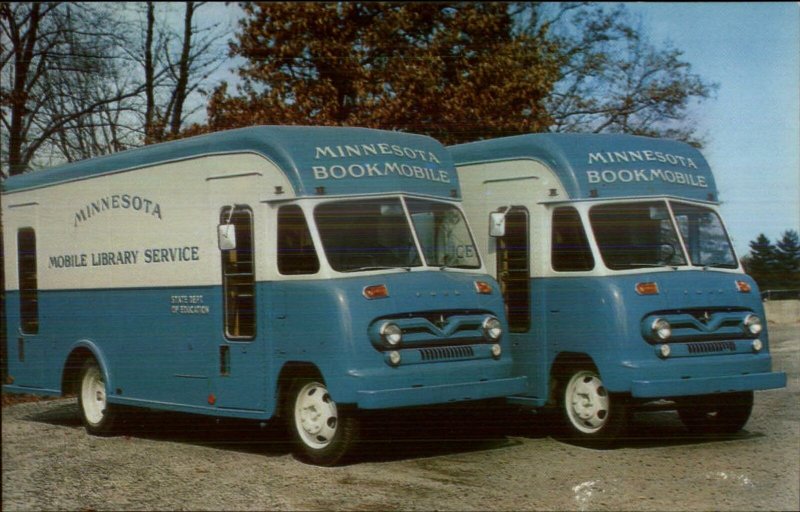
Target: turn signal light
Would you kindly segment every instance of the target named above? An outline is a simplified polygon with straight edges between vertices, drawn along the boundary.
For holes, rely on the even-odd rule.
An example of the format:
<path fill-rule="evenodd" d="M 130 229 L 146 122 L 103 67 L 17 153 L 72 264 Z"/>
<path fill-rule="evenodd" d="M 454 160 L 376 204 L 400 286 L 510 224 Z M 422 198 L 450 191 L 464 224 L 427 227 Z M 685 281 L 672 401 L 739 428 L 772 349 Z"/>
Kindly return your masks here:
<path fill-rule="evenodd" d="M 475 284 L 476 292 L 479 294 L 491 294 L 493 290 L 491 285 L 489 283 L 482 281 L 475 281 L 474 284 Z"/>
<path fill-rule="evenodd" d="M 378 285 L 374 285 L 368 286 L 363 289 L 362 293 L 365 298 L 370 300 L 382 298 L 385 298 L 389 296 L 388 289 L 383 283 Z"/>
<path fill-rule="evenodd" d="M 635 285 L 636 292 L 640 295 L 655 295 L 659 294 L 658 284 L 654 282 L 640 282 Z"/>
<path fill-rule="evenodd" d="M 740 281 L 736 280 L 736 286 L 739 292 L 746 293 L 750 293 L 752 289 L 749 283 L 748 283 L 744 281 Z"/>

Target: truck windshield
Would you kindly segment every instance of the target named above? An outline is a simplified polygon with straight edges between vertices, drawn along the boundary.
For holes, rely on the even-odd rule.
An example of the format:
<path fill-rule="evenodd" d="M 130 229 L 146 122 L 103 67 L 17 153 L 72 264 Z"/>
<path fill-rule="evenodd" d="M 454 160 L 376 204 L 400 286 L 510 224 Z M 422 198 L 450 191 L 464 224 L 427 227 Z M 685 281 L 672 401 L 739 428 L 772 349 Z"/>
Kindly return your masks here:
<path fill-rule="evenodd" d="M 414 228 L 423 250 L 427 265 L 452 268 L 480 268 L 480 261 L 472 237 L 461 211 L 452 204 L 416 199 L 407 199 L 406 204 L 412 219 Z"/>
<path fill-rule="evenodd" d="M 421 259 L 415 244 L 407 217 L 399 198 L 382 198 L 378 199 L 340 201 L 322 204 L 316 207 L 314 215 L 327 258 L 333 269 L 342 272 L 350 272 L 388 268 L 405 268 L 421 266 Z"/>
<path fill-rule="evenodd" d="M 342 272 L 350 272 L 394 268 L 409 268 L 422 266 L 423 262 L 414 240 L 412 225 L 423 250 L 426 263 L 432 266 L 466 268 L 479 268 L 480 264 L 471 236 L 461 212 L 454 206 L 446 203 L 417 199 L 409 199 L 405 202 L 414 223 L 410 223 L 400 198 L 387 198 L 337 201 L 319 205 L 315 210 L 314 215 L 326 256 L 333 269 Z"/>
<path fill-rule="evenodd" d="M 677 223 L 677 229 L 672 222 L 666 201 L 643 202 L 597 205 L 590 210 L 590 221 L 603 260 L 608 268 L 615 270 L 662 266 L 687 266 L 687 259 L 679 240 L 680 235 L 689 254 L 692 265 L 710 267 L 737 268 L 736 258 L 719 216 L 712 210 L 705 207 L 670 201 L 669 205 Z"/>
<path fill-rule="evenodd" d="M 670 202 L 681 235 L 693 265 L 708 267 L 737 268 L 738 266 L 736 258 L 727 234 L 717 213 L 709 208 L 677 202 Z"/>
<path fill-rule="evenodd" d="M 671 220 L 665 201 L 646 202 L 606 204 L 593 207 L 590 211 L 590 222 L 603 260 L 608 269 L 617 270 L 634 268 L 687 265 L 674 225 Z"/>

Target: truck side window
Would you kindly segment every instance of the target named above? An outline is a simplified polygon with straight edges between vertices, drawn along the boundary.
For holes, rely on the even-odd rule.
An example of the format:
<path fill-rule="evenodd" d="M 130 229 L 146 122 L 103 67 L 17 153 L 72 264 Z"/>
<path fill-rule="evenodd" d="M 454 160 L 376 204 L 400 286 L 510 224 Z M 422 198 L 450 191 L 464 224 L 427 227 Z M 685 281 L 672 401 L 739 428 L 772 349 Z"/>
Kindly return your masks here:
<path fill-rule="evenodd" d="M 505 304 L 509 327 L 511 332 L 527 332 L 530 328 L 530 313 L 531 309 L 530 286 L 530 265 L 529 218 L 527 209 L 513 206 L 506 216 L 506 232 L 504 236 L 497 238 L 497 274 Z"/>
<path fill-rule="evenodd" d="M 250 340 L 254 338 L 256 333 L 254 256 L 253 221 L 253 212 L 248 206 L 223 207 L 220 217 L 220 223 L 229 223 L 235 226 L 236 248 L 221 251 L 223 280 L 225 319 L 225 333 L 228 338 L 238 340 Z"/>
<path fill-rule="evenodd" d="M 305 217 L 301 208 L 297 204 L 280 207 L 278 214 L 278 230 L 277 259 L 279 272 L 284 275 L 291 275 L 314 274 L 318 272 L 320 267 L 319 262 Z"/>
<path fill-rule="evenodd" d="M 39 330 L 38 311 L 38 287 L 36 253 L 36 236 L 33 228 L 23 228 L 18 231 L 17 241 L 18 253 L 18 274 L 20 298 L 20 327 L 22 332 L 26 334 L 37 334 Z"/>
<path fill-rule="evenodd" d="M 594 259 L 592 255 L 581 219 L 576 209 L 571 207 L 559 207 L 554 210 L 552 226 L 552 242 L 551 259 L 553 269 L 557 271 L 588 271 L 594 269 Z"/>

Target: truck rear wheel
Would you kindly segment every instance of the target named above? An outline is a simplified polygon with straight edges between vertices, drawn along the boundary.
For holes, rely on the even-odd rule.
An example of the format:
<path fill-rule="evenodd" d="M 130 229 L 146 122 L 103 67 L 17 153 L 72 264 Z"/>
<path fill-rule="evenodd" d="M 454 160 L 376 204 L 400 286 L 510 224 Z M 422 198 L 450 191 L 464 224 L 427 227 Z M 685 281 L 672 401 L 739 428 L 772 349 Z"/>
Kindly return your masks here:
<path fill-rule="evenodd" d="M 95 359 L 89 358 L 83 363 L 80 375 L 78 401 L 82 422 L 89 433 L 93 435 L 110 435 L 114 433 L 119 411 L 114 405 L 108 403 L 105 378 L 99 365 Z"/>
<path fill-rule="evenodd" d="M 751 414 L 754 400 L 753 391 L 723 394 L 705 395 L 685 398 L 679 401 L 677 409 L 680 419 L 691 433 L 703 435 L 726 434 L 733 434 L 741 430 L 747 422 Z"/>
<path fill-rule="evenodd" d="M 568 439 L 578 444 L 591 447 L 600 448 L 613 444 L 627 427 L 628 417 L 627 401 L 624 395 L 611 394 L 607 391 L 599 374 L 592 366 L 587 365 L 575 368 L 561 376 L 560 381 L 559 405 L 561 410 L 563 434 Z"/>
<path fill-rule="evenodd" d="M 323 466 L 334 466 L 348 456 L 357 442 L 359 435 L 359 421 L 352 413 L 340 409 L 332 399 L 324 383 L 319 379 L 304 379 L 295 380 L 290 391 L 286 414 L 291 434 L 298 451 L 297 456 L 304 461 Z"/>

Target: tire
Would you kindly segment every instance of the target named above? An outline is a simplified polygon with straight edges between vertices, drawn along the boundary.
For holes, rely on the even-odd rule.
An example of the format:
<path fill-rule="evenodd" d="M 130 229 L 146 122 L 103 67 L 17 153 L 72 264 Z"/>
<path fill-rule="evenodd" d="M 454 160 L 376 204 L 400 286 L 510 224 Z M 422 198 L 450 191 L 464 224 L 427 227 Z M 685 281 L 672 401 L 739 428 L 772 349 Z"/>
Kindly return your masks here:
<path fill-rule="evenodd" d="M 754 400 L 754 395 L 753 391 L 735 393 L 706 395 L 686 398 L 678 402 L 677 411 L 682 422 L 691 433 L 701 435 L 730 435 L 740 431 L 748 421 L 751 414 Z"/>
<path fill-rule="evenodd" d="M 101 436 L 114 435 L 119 417 L 119 411 L 117 407 L 107 402 L 107 388 L 103 372 L 95 359 L 91 358 L 84 361 L 80 374 L 78 401 L 82 422 L 89 434 Z"/>
<path fill-rule="evenodd" d="M 612 394 L 607 391 L 599 374 L 594 367 L 588 365 L 576 367 L 560 377 L 559 400 L 562 436 L 576 444 L 594 448 L 604 448 L 613 445 L 627 428 L 629 413 L 628 403 L 624 395 Z"/>
<path fill-rule="evenodd" d="M 331 398 L 325 385 L 320 379 L 296 379 L 291 387 L 287 404 L 286 416 L 291 436 L 297 450 L 295 455 L 303 461 L 322 466 L 332 466 L 342 462 L 350 455 L 359 438 L 359 421 L 350 411 L 342 410 Z"/>

